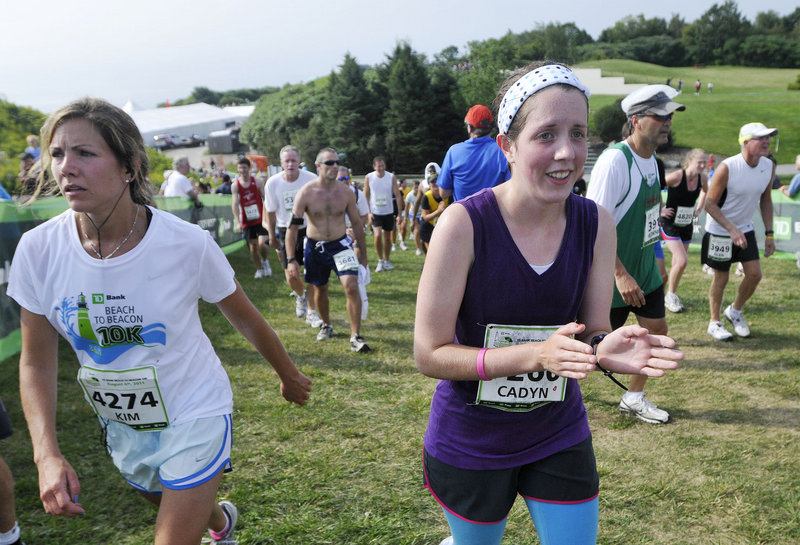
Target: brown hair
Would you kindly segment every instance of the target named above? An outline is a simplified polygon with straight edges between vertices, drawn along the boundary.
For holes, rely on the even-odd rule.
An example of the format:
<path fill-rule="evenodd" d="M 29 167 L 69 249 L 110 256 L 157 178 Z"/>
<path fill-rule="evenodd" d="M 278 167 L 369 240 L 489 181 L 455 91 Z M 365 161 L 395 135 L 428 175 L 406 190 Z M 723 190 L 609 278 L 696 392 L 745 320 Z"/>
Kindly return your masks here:
<path fill-rule="evenodd" d="M 99 133 L 118 161 L 126 169 L 130 182 L 128 186 L 132 200 L 138 204 L 153 204 L 153 188 L 149 181 L 149 161 L 142 137 L 133 119 L 123 110 L 102 99 L 91 97 L 86 97 L 76 100 L 59 109 L 48 117 L 41 129 L 42 152 L 41 157 L 42 169 L 32 201 L 41 194 L 50 195 L 57 193 L 58 187 L 55 180 L 48 180 L 46 173 L 49 169 L 52 159 L 49 153 L 49 147 L 56 130 L 66 121 L 74 119 L 83 119 L 91 123 Z"/>

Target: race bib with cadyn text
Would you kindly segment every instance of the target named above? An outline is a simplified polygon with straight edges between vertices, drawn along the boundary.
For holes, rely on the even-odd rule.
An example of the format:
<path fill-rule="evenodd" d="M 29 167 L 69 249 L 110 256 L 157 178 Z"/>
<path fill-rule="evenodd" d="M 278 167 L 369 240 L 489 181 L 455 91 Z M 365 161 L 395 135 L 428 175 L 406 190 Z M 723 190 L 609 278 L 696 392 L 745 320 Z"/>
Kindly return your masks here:
<path fill-rule="evenodd" d="M 548 371 L 539 371 L 531 373 L 497 378 L 487 381 L 479 381 L 476 404 L 513 412 L 524 412 L 531 411 L 547 403 L 563 401 L 567 382 L 565 378 Z M 484 348 L 494 348 L 545 341 L 559 326 L 522 326 L 490 324 L 486 329 Z"/>

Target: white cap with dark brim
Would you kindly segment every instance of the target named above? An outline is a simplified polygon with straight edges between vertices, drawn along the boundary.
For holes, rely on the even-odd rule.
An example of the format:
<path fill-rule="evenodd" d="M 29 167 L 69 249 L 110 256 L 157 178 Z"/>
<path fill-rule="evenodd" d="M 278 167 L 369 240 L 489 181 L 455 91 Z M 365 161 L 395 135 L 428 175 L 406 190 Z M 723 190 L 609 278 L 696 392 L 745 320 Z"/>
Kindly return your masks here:
<path fill-rule="evenodd" d="M 767 136 L 771 137 L 777 135 L 779 131 L 777 128 L 767 128 L 764 124 L 756 122 L 749 123 L 741 127 L 738 141 L 740 145 L 745 143 L 748 140 L 752 138 L 759 138 Z"/>
<path fill-rule="evenodd" d="M 676 111 L 685 111 L 685 106 L 671 100 L 679 93 L 670 86 L 659 84 L 655 85 L 648 85 L 637 90 L 625 97 L 621 103 L 621 107 L 627 116 L 638 114 L 649 113 L 660 115 L 668 115 Z"/>

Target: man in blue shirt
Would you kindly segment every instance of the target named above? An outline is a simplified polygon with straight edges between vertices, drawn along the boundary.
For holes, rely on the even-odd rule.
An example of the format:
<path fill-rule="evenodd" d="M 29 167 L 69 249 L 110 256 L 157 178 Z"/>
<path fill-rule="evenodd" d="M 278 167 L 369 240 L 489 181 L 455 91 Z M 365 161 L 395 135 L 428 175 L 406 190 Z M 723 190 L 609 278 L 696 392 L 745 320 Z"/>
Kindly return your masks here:
<path fill-rule="evenodd" d="M 469 109 L 465 118 L 469 139 L 463 142 L 451 146 L 446 155 L 437 182 L 443 199 L 454 195 L 454 200 L 460 200 L 488 187 L 493 187 L 502 183 L 511 178 L 507 161 L 501 150 L 492 137 L 488 136 L 491 131 L 493 118 L 487 106 L 478 104 Z"/>

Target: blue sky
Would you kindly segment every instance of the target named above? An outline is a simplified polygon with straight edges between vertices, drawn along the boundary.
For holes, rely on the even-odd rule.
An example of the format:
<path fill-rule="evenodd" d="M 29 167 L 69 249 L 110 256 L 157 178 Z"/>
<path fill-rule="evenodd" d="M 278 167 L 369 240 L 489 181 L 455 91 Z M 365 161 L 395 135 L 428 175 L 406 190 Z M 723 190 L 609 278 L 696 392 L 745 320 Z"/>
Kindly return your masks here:
<path fill-rule="evenodd" d="M 432 56 L 451 44 L 462 49 L 471 40 L 483 40 L 535 28 L 539 24 L 573 22 L 594 37 L 627 15 L 669 18 L 676 13 L 689 23 L 699 17 L 715 3 L 711 0 L 678 0 L 668 3 L 626 0 L 557 2 L 533 0 L 407 0 L 393 2 L 354 0 L 288 2 L 231 0 L 83 0 L 73 1 L 39 0 L 32 2 L 13 0 L 3 7 L 5 22 L 0 38 L 0 95 L 9 101 L 48 112 L 81 95 L 100 96 L 120 106 L 130 99 L 146 109 L 160 102 L 186 97 L 196 85 L 218 90 L 281 85 L 312 80 L 338 67 L 347 51 L 363 64 L 373 65 L 384 61 L 398 40 L 407 40 L 416 51 Z M 739 12 L 752 21 L 758 12 L 772 10 L 785 16 L 796 8 L 795 0 L 739 1 Z"/>

